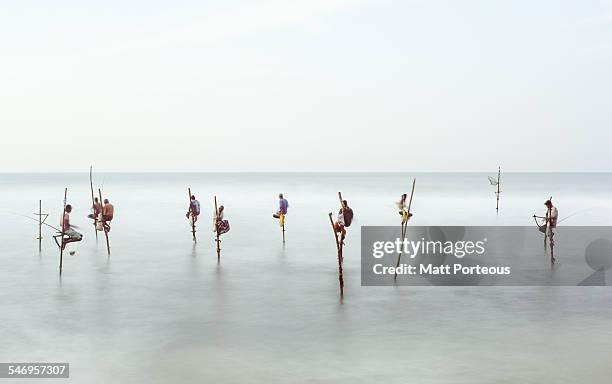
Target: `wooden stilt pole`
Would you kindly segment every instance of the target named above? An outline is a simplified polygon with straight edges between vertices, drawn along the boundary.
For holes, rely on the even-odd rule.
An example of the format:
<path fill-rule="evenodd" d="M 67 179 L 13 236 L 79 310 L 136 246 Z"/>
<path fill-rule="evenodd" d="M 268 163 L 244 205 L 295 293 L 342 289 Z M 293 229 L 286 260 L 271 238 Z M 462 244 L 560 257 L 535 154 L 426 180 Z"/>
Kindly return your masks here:
<path fill-rule="evenodd" d="M 90 185 L 92 204 L 93 213 L 94 219 L 93 217 L 94 223 L 94 229 L 96 240 L 97 242 L 98 238 L 97 223 L 98 216 L 94 209 L 95 203 L 92 172 L 92 166 L 90 166 Z M 100 208 L 101 210 L 101 205 L 102 203 L 100 200 Z"/>
<path fill-rule="evenodd" d="M 215 195 L 214 197 L 215 211 L 215 224 L 216 240 L 215 238 L 216 244 L 216 248 L 218 257 L 218 261 L 220 261 L 220 254 L 221 250 L 220 245 L 221 239 L 220 241 L 219 226 L 219 221 L 220 223 L 219 216 L 219 212 L 217 204 L 217 199 Z"/>
<path fill-rule="evenodd" d="M 502 168 L 498 167 L 498 172 L 497 185 L 497 189 L 496 195 L 497 197 L 496 210 L 498 213 L 499 207 L 500 189 L 500 177 L 501 169 Z"/>
<path fill-rule="evenodd" d="M 340 242 L 340 249 L 341 259 L 343 263 L 343 259 L 342 252 L 344 242 L 343 241 L 342 237 L 341 235 Z M 343 203 L 343 199 L 341 193 L 342 192 L 338 192 L 339 202 L 340 200 L 340 206 L 342 210 L 344 206 Z M 346 232 L 346 229 L 345 230 Z"/>
<path fill-rule="evenodd" d="M 411 192 L 410 199 L 409 198 L 408 213 L 410 214 L 411 209 L 411 205 L 413 198 L 413 196 L 415 188 L 416 178 L 413 178 L 413 180 Z"/>
<path fill-rule="evenodd" d="M 547 207 L 547 209 L 545 217 L 545 223 L 544 242 L 544 248 L 546 251 L 547 247 L 548 231 L 549 231 L 550 227 L 550 221 L 551 209 Z M 552 202 L 552 196 L 548 199 Z"/>
<path fill-rule="evenodd" d="M 196 232 L 195 219 L 191 210 L 191 196 L 192 196 L 190 188 L 188 188 L 189 200 L 189 210 L 191 217 L 191 221 L 193 240 L 195 242 L 197 242 L 196 237 Z"/>
<path fill-rule="evenodd" d="M 547 247 L 547 242 L 549 226 L 549 210 L 548 207 L 546 213 L 545 218 L 545 222 L 544 241 L 544 248 L 546 251 Z"/>
<path fill-rule="evenodd" d="M 63 262 L 63 253 L 65 245 L 64 241 L 65 231 L 65 226 L 64 221 L 66 212 L 67 198 L 67 188 L 65 188 L 65 190 L 63 202 L 63 210 L 61 224 L 61 235 L 60 256 L 60 260 L 59 265 L 60 275 L 62 274 Z"/>
<path fill-rule="evenodd" d="M 336 242 L 338 252 L 338 256 L 339 270 L 338 269 L 339 277 L 340 293 L 343 297 L 344 286 L 343 271 L 343 241 L 341 233 L 340 235 L 340 239 L 338 239 L 338 234 L 334 227 L 331 212 L 329 215 Z M 342 210 L 344 206 L 341 192 L 338 192 L 338 196 L 340 204 Z"/>
<path fill-rule="evenodd" d="M 551 260 L 551 264 L 554 264 L 556 260 L 554 256 L 554 243 L 552 237 L 550 239 L 550 248 Z"/>
<path fill-rule="evenodd" d="M 285 244 L 285 225 L 284 221 L 285 219 L 283 214 L 281 214 L 282 226 L 282 234 L 283 244 Z"/>
<path fill-rule="evenodd" d="M 38 215 L 39 219 L 39 232 L 38 236 L 39 244 L 39 253 L 41 252 L 42 236 L 42 221 L 43 223 L 42 216 L 42 202 L 43 201 L 39 200 L 39 211 Z"/>
<path fill-rule="evenodd" d="M 39 209 L 38 213 L 34 213 L 35 216 L 38 216 L 38 227 L 39 231 L 37 239 L 39 240 L 39 254 L 42 250 L 42 225 L 49 225 L 45 223 L 45 222 L 48 216 L 48 214 L 42 213 L 42 200 L 39 200 Z"/>
<path fill-rule="evenodd" d="M 110 248 L 109 241 L 108 232 L 106 228 L 106 222 L 104 221 L 104 217 L 102 214 L 102 218 L 103 230 L 105 234 L 107 249 L 107 253 L 109 257 L 110 255 Z M 103 208 L 102 202 L 103 202 L 101 191 L 101 189 L 98 189 L 99 194 L 99 198 L 101 206 L 101 213 Z"/>
<path fill-rule="evenodd" d="M 334 225 L 331 211 L 329 214 L 329 218 L 332 230 L 337 248 L 338 268 L 338 276 L 340 291 L 340 295 L 343 296 L 344 283 L 343 276 L 343 268 L 342 266 L 343 262 L 342 247 L 342 243 L 338 239 L 338 235 L 334 226 Z"/>
<path fill-rule="evenodd" d="M 546 221 L 545 246 L 546 244 L 546 237 L 548 237 L 550 248 L 551 263 L 552 265 L 555 261 L 554 254 L 554 242 L 551 223 L 552 219 L 552 207 L 548 207 L 550 208 L 547 208 L 546 219 Z M 552 205 L 552 196 L 549 199 L 551 202 Z"/>
<path fill-rule="evenodd" d="M 407 231 L 407 229 L 408 221 L 410 217 L 411 205 L 415 188 L 416 178 L 413 178 L 412 188 L 407 211 L 407 216 L 408 216 L 404 222 L 404 218 L 402 215 L 402 226 L 401 230 L 402 242 L 403 244 Z M 394 280 L 398 279 L 397 278 L 397 268 L 399 267 L 402 253 L 400 252 L 397 259 L 396 266 L 396 271 L 394 275 Z"/>

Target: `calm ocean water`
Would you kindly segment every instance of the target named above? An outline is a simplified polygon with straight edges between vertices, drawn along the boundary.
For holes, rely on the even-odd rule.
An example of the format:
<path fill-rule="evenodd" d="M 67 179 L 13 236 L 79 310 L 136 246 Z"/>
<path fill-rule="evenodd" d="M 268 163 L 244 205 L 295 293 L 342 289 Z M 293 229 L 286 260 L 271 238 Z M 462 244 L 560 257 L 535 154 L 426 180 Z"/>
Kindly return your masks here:
<path fill-rule="evenodd" d="M 91 203 L 88 174 L 0 174 L 0 322 L 0 362 L 50 361 L 69 362 L 72 382 L 86 383 L 245 382 L 278 383 L 296 382 L 405 383 L 536 383 L 609 383 L 612 376 L 612 289 L 603 287 L 360 287 L 359 225 L 398 225 L 394 203 L 402 192 L 409 192 L 413 175 L 417 180 L 413 206 L 413 225 L 531 225 L 533 213 L 543 214 L 543 203 L 551 194 L 566 225 L 612 225 L 612 174 L 561 173 L 547 174 L 503 174 L 500 213 L 496 215 L 494 190 L 483 173 L 358 174 L 200 174 L 178 173 L 146 174 L 94 174 L 94 182 L 115 205 L 116 215 L 110 235 L 112 255 L 107 258 L 103 235 L 96 243 L 92 222 L 86 218 Z M 37 223 L 19 215 L 36 213 L 41 198 L 50 224 L 57 226 L 61 212 L 64 187 L 68 187 L 68 202 L 75 207 L 71 219 L 85 235 L 74 256 L 65 256 L 63 275 L 58 277 L 58 251 L 51 238 L 52 230 L 44 228 L 43 252 L 38 253 Z M 337 210 L 339 190 L 356 212 L 345 250 L 345 298 L 339 301 L 335 247 L 326 213 Z M 221 262 L 217 264 L 211 222 L 214 194 L 225 207 L 232 231 L 223 236 Z M 194 246 L 185 214 L 188 202 L 187 187 L 199 198 L 203 211 L 198 228 L 198 243 Z M 277 222 L 271 218 L 281 191 L 290 202 L 285 247 Z"/>

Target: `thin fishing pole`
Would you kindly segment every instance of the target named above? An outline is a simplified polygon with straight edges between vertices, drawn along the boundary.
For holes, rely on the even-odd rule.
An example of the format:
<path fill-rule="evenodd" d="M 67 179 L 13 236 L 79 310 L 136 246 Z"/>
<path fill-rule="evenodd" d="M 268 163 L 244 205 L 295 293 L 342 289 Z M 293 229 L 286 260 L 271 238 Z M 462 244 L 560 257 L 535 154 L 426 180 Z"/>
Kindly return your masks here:
<path fill-rule="evenodd" d="M 590 208 L 588 209 L 587 209 L 575 212 L 565 217 L 557 222 L 558 223 L 562 222 L 578 214 L 588 211 L 594 210 L 596 208 Z"/>
<path fill-rule="evenodd" d="M 22 214 L 11 212 L 8 213 L 10 214 L 20 216 L 34 221 L 38 223 L 39 223 L 39 220 L 35 218 Z M 44 225 L 45 225 L 57 231 L 61 231 L 60 229 L 49 224 L 45 222 L 40 223 Z"/>

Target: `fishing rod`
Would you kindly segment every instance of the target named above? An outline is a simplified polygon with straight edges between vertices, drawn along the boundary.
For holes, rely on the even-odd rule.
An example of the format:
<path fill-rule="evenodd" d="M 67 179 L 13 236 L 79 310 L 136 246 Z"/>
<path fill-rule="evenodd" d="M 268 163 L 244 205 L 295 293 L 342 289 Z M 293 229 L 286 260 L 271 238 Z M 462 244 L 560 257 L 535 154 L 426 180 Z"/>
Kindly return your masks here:
<path fill-rule="evenodd" d="M 37 222 L 38 224 L 39 220 L 38 219 L 25 215 L 17 213 L 14 213 L 10 212 L 10 214 L 11 214 L 23 217 Z M 51 225 L 45 222 L 41 222 L 40 224 L 45 225 L 59 232 L 61 232 L 61 229 Z M 80 229 L 80 227 L 76 225 L 71 225 L 73 224 L 69 225 L 73 228 L 78 229 Z"/>
<path fill-rule="evenodd" d="M 591 208 L 587 209 L 575 212 L 565 217 L 557 222 L 558 223 L 565 221 L 565 220 L 574 216 L 581 213 L 595 209 L 596 208 Z"/>
<path fill-rule="evenodd" d="M 39 220 L 35 218 L 22 214 L 11 212 L 8 213 L 26 218 L 27 218 L 36 222 L 39 223 Z M 45 222 L 42 222 L 41 224 L 51 228 L 59 232 L 62 230 Z"/>
<path fill-rule="evenodd" d="M 568 219 L 581 213 L 587 212 L 596 209 L 594 208 L 587 208 L 589 209 L 585 209 L 577 211 L 557 221 L 557 224 L 562 222 Z M 533 215 L 533 218 L 546 219 L 546 217 L 542 216 Z"/>

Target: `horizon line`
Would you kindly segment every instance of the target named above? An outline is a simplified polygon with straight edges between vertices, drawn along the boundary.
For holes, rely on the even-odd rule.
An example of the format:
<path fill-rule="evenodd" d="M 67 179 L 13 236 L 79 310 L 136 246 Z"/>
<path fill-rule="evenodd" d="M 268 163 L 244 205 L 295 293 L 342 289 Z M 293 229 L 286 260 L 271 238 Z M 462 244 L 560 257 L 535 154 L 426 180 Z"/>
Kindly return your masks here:
<path fill-rule="evenodd" d="M 494 169 L 486 170 L 400 170 L 334 170 L 94 170 L 94 173 L 122 173 L 126 174 L 141 173 L 147 173 L 151 174 L 158 173 L 227 173 L 243 173 L 250 173 L 254 174 L 271 173 L 285 174 L 294 173 L 351 173 L 355 174 L 372 173 L 477 173 L 498 172 Z M 502 169 L 502 173 L 612 173 L 612 170 L 596 170 L 592 171 L 582 170 L 515 170 L 503 171 Z M 35 171 L 29 170 L 25 171 L 11 170 L 0 170 L 0 174 L 68 174 L 72 173 L 76 174 L 85 173 L 89 173 L 89 169 L 81 171 L 72 170 L 50 171 Z"/>

